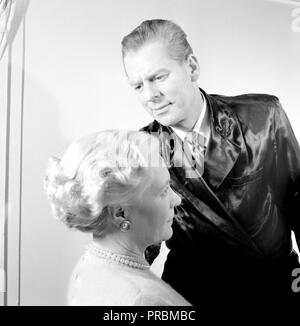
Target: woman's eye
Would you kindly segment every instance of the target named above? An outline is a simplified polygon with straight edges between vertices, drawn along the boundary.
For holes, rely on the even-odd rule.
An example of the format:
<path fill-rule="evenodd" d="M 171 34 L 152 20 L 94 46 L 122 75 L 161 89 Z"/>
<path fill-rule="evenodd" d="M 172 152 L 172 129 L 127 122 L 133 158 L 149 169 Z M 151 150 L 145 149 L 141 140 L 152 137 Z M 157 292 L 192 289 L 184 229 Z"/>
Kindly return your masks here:
<path fill-rule="evenodd" d="M 161 194 L 162 196 L 166 196 L 170 188 L 170 186 L 169 184 Z"/>

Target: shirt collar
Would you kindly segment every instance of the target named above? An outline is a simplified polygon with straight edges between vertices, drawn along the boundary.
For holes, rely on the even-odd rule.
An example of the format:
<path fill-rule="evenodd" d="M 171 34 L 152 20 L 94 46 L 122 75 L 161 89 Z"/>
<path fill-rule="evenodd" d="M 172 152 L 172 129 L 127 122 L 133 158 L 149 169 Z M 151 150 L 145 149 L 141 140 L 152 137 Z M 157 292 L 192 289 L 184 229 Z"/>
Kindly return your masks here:
<path fill-rule="evenodd" d="M 201 91 L 201 93 L 203 101 L 203 106 L 198 119 L 192 131 L 199 133 L 205 137 L 205 145 L 207 148 L 208 140 L 209 142 L 210 128 L 207 116 L 209 113 L 207 109 L 207 102 Z M 187 132 L 181 130 L 176 127 L 172 127 L 172 128 L 180 138 L 183 142 Z"/>

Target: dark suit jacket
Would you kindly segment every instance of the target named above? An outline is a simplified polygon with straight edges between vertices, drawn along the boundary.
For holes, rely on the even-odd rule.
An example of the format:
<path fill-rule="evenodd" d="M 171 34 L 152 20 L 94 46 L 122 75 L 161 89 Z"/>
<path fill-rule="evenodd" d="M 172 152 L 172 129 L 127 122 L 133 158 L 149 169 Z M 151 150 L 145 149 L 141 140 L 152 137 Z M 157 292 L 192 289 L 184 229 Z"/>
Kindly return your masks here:
<path fill-rule="evenodd" d="M 246 302 L 254 304 L 281 300 L 294 295 L 291 291 L 291 270 L 298 266 L 297 256 L 292 252 L 291 229 L 300 239 L 300 149 L 289 122 L 277 98 L 273 96 L 260 94 L 249 94 L 230 97 L 218 95 L 208 95 L 201 89 L 206 98 L 210 115 L 211 134 L 205 157 L 205 167 L 203 177 L 197 172 L 197 165 L 188 148 L 170 128 L 162 125 L 155 121 L 141 130 L 157 135 L 160 141 L 162 154 L 168 163 L 173 187 L 182 197 L 182 204 L 177 208 L 173 226 L 174 234 L 167 244 L 170 249 L 162 277 L 193 304 L 209 307 L 218 305 L 247 306 Z M 152 260 L 159 253 L 151 248 L 146 255 Z"/>

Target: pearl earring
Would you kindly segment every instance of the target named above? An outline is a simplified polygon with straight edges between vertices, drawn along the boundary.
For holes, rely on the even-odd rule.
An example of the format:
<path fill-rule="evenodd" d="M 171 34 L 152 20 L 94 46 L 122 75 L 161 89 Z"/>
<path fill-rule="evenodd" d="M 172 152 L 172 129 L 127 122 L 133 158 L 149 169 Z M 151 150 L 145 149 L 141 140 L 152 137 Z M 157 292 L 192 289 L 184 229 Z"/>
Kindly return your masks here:
<path fill-rule="evenodd" d="M 121 222 L 120 225 L 120 230 L 123 232 L 127 232 L 130 228 L 131 224 L 130 221 L 125 220 Z"/>

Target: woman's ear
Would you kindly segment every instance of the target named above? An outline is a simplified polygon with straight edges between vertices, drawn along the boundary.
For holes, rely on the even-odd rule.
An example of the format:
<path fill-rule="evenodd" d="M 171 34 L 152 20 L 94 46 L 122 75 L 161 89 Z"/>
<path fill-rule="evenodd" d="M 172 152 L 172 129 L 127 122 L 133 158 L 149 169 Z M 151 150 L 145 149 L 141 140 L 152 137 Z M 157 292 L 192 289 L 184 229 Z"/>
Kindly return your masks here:
<path fill-rule="evenodd" d="M 115 206 L 110 208 L 110 213 L 112 220 L 113 224 L 114 224 L 119 228 L 122 222 L 129 219 L 128 218 L 127 210 L 120 206 Z"/>
<path fill-rule="evenodd" d="M 127 211 L 125 210 L 121 207 L 114 207 L 112 208 L 111 209 L 112 222 L 120 231 L 124 232 L 128 232 L 129 231 L 131 227 L 131 223 L 128 217 Z"/>
<path fill-rule="evenodd" d="M 124 218 L 125 213 L 122 207 L 118 206 L 113 206 L 115 207 L 110 207 L 110 214 L 114 222 L 115 221 L 122 221 Z"/>
<path fill-rule="evenodd" d="M 197 81 L 200 75 L 200 69 L 198 61 L 194 54 L 190 54 L 187 59 L 186 61 L 187 63 L 187 67 L 188 67 L 191 79 L 192 83 L 193 82 Z"/>

